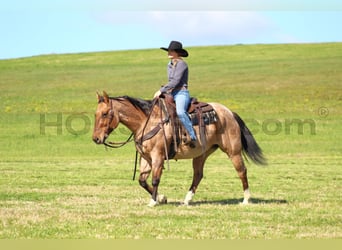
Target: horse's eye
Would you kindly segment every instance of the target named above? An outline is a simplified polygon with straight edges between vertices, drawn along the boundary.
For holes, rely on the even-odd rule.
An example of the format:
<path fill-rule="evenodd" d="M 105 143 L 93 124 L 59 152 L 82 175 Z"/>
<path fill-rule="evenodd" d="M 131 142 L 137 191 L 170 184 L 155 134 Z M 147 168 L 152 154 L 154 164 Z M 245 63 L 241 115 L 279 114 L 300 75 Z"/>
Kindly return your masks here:
<path fill-rule="evenodd" d="M 106 118 L 108 115 L 108 113 L 103 113 L 102 116 L 102 118 Z"/>

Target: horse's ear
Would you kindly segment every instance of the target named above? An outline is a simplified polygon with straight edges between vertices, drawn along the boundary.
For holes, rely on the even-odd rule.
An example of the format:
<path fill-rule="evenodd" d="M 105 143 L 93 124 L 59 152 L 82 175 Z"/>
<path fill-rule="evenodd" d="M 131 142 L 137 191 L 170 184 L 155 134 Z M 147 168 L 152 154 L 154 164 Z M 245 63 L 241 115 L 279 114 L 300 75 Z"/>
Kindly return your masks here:
<path fill-rule="evenodd" d="M 96 92 L 97 96 L 98 102 L 100 102 L 101 96 L 98 92 Z"/>
<path fill-rule="evenodd" d="M 103 95 L 105 103 L 108 103 L 109 102 L 109 98 L 108 94 L 104 91 L 103 90 Z"/>

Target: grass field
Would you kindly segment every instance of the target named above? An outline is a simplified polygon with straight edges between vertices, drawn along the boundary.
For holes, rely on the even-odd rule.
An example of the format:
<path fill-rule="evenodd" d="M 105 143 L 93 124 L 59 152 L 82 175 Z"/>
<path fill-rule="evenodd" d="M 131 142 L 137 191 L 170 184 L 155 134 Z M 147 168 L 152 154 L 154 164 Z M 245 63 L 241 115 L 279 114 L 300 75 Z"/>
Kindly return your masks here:
<path fill-rule="evenodd" d="M 247 239 L 342 238 L 342 169 L 342 43 L 322 44 L 245 45 L 189 48 L 190 84 L 191 93 L 203 101 L 220 102 L 239 114 L 247 123 L 268 159 L 268 166 L 260 167 L 248 162 L 250 188 L 253 205 L 240 206 L 243 196 L 241 183 L 232 165 L 221 152 L 216 152 L 206 163 L 205 174 L 191 207 L 179 206 L 191 184 L 192 174 L 191 161 L 171 161 L 170 171 L 166 170 L 162 176 L 160 192 L 168 196 L 168 204 L 150 208 L 146 206 L 150 198 L 137 182 L 132 180 L 135 150 L 132 144 L 118 150 L 110 150 L 94 144 L 91 139 L 97 91 L 105 90 L 112 96 L 127 95 L 149 99 L 166 80 L 166 58 L 164 52 L 157 50 L 129 51 L 39 56 L 35 57 L 0 61 L 0 239 L 77 239 L 81 238 L 94 239 Z M 111 135 L 111 140 L 120 141 L 126 139 L 129 132 L 122 126 Z"/>

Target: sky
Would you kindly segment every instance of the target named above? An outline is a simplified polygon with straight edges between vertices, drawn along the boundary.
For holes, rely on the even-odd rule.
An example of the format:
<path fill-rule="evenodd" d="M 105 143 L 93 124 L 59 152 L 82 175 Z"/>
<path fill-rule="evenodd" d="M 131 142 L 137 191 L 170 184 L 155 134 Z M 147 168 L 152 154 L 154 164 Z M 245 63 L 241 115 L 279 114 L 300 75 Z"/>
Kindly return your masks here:
<path fill-rule="evenodd" d="M 105 51 L 144 49 L 167 47 L 171 40 L 177 40 L 182 42 L 184 47 L 198 46 L 245 44 L 304 43 L 335 42 L 342 42 L 342 4 L 337 0 L 316 1 L 312 0 L 210 0 L 170 0 L 166 1 L 158 0 L 56 0 L 3 0 L 0 7 L 0 59 L 18 58 L 46 54 L 56 54 Z"/>

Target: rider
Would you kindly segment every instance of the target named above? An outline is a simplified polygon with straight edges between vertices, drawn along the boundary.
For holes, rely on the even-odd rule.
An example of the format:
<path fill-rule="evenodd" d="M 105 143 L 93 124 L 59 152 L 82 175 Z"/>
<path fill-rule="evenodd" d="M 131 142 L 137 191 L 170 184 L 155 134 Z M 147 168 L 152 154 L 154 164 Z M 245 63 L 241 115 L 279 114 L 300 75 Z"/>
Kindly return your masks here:
<path fill-rule="evenodd" d="M 185 128 L 188 132 L 191 139 L 190 146 L 195 148 L 194 142 L 196 142 L 197 138 L 190 119 L 187 113 L 187 109 L 189 105 L 190 101 L 190 97 L 188 89 L 188 65 L 181 57 L 188 57 L 188 52 L 182 47 L 182 43 L 177 41 L 171 41 L 168 48 L 162 47 L 160 48 L 168 52 L 168 57 L 170 60 L 167 67 L 168 77 L 168 83 L 155 93 L 154 97 L 157 97 L 164 93 L 168 93 L 172 95 L 176 104 L 176 111 L 179 118 Z"/>

